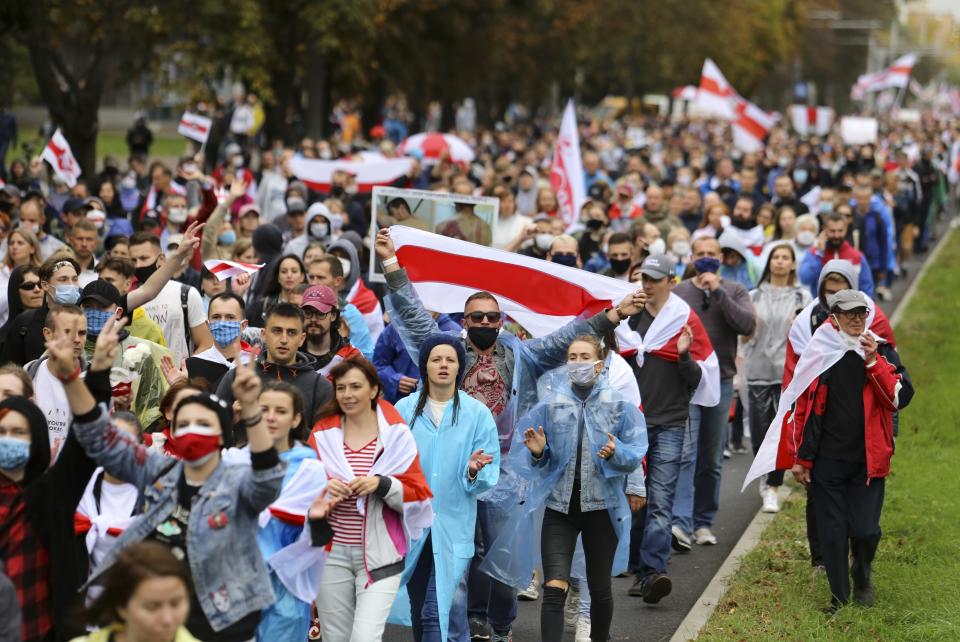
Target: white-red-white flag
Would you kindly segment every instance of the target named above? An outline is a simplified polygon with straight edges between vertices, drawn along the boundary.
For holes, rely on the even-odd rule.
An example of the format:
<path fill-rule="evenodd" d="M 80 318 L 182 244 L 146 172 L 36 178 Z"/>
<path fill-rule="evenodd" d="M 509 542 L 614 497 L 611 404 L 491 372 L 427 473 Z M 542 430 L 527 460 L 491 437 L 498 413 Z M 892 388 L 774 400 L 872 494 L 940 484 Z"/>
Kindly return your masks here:
<path fill-rule="evenodd" d="M 820 106 L 791 105 L 788 110 L 789 117 L 793 128 L 800 136 L 814 135 L 823 136 L 829 133 L 835 119 L 835 113 L 832 108 Z"/>
<path fill-rule="evenodd" d="M 408 173 L 413 165 L 413 158 L 404 158 L 388 158 L 378 161 L 349 161 L 296 158 L 289 160 L 290 171 L 312 190 L 325 193 L 330 191 L 331 177 L 335 171 L 342 170 L 356 177 L 358 191 L 362 193 L 371 192 L 375 186 L 388 186 Z"/>
<path fill-rule="evenodd" d="M 265 264 L 251 264 L 233 261 L 214 259 L 204 261 L 204 267 L 214 275 L 221 281 L 244 274 L 254 274 L 264 267 Z"/>
<path fill-rule="evenodd" d="M 182 116 L 178 126 L 178 133 L 202 144 L 206 142 L 209 136 L 212 125 L 212 120 L 207 117 L 187 111 L 185 111 Z"/>
<path fill-rule="evenodd" d="M 735 106 L 736 118 L 733 123 L 733 136 L 735 145 L 741 150 L 748 153 L 756 152 L 763 149 L 765 140 L 770 130 L 775 123 L 774 117 L 749 101 L 741 98 Z"/>
<path fill-rule="evenodd" d="M 480 290 L 488 291 L 496 297 L 503 312 L 516 320 L 535 336 L 544 336 L 579 316 L 593 314 L 620 301 L 638 287 L 634 284 L 578 269 L 399 225 L 390 227 L 390 234 L 396 248 L 397 256 L 426 308 L 440 312 L 462 312 L 466 298 Z"/>
<path fill-rule="evenodd" d="M 677 100 L 694 101 L 697 97 L 698 87 L 691 85 L 687 85 L 685 86 L 677 87 L 672 92 L 672 97 Z"/>
<path fill-rule="evenodd" d="M 586 198 L 586 192 L 574 103 L 571 98 L 565 108 L 557 141 L 551 169 L 550 183 L 557 196 L 559 206 L 558 211 L 568 229 L 578 221 L 580 209 Z"/>
<path fill-rule="evenodd" d="M 897 59 L 887 68 L 876 72 L 860 75 L 857 82 L 851 90 L 851 96 L 856 99 L 861 99 L 865 94 L 891 88 L 903 88 L 908 85 L 912 69 L 918 58 L 916 54 L 910 53 Z"/>
<path fill-rule="evenodd" d="M 54 133 L 41 155 L 51 166 L 56 174 L 71 188 L 75 186 L 82 172 L 80 167 L 72 153 L 69 143 L 58 128 Z"/>
<path fill-rule="evenodd" d="M 696 96 L 696 105 L 706 114 L 730 120 L 735 120 L 737 116 L 735 107 L 738 95 L 717 66 L 711 59 L 707 58 L 704 62 L 699 86 Z"/>

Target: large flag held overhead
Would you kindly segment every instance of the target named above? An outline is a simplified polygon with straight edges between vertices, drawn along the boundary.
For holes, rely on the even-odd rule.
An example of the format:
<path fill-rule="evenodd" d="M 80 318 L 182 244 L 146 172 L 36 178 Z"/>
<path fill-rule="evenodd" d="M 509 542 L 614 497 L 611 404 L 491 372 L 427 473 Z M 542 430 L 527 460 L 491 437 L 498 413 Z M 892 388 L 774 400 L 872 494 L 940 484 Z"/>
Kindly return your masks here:
<path fill-rule="evenodd" d="M 802 136 L 814 135 L 823 136 L 829 133 L 835 119 L 835 112 L 831 107 L 818 106 L 810 107 L 803 105 L 791 105 L 788 109 L 788 113 L 793 129 Z"/>
<path fill-rule="evenodd" d="M 740 99 L 735 106 L 737 116 L 733 123 L 733 135 L 735 145 L 741 150 L 748 153 L 756 152 L 763 149 L 765 139 L 775 123 L 774 117 L 752 103 L 744 99 Z"/>
<path fill-rule="evenodd" d="M 74 187 L 81 174 L 81 169 L 73 155 L 69 144 L 58 127 L 42 152 L 41 157 L 49 163 L 57 176 L 61 178 L 70 188 Z"/>
<path fill-rule="evenodd" d="M 855 99 L 862 99 L 865 94 L 891 88 L 903 88 L 908 85 L 912 69 L 919 57 L 915 54 L 911 53 L 900 57 L 887 68 L 876 72 L 860 75 L 857 82 L 851 90 L 851 96 Z"/>
<path fill-rule="evenodd" d="M 341 170 L 355 176 L 359 192 L 368 193 L 376 186 L 387 186 L 406 175 L 410 170 L 414 162 L 412 158 L 392 158 L 379 161 L 348 161 L 295 158 L 288 161 L 291 172 L 312 190 L 325 193 L 330 191 L 331 179 L 334 171 Z"/>
<path fill-rule="evenodd" d="M 578 221 L 580 209 L 586 198 L 585 184 L 574 103 L 571 98 L 566 107 L 562 119 L 551 169 L 550 181 L 552 189 L 556 192 L 559 205 L 559 214 L 569 228 Z"/>
<path fill-rule="evenodd" d="M 713 61 L 708 57 L 704 62 L 699 86 L 696 98 L 696 104 L 706 114 L 734 121 L 737 117 L 735 106 L 739 96 Z"/>

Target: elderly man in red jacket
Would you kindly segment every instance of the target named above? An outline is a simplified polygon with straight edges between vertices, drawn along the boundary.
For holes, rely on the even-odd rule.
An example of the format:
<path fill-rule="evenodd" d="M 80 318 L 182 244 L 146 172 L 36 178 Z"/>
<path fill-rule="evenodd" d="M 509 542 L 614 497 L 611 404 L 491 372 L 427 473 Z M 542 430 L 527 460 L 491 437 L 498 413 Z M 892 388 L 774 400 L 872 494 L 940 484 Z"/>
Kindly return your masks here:
<path fill-rule="evenodd" d="M 828 611 L 833 612 L 849 601 L 851 570 L 854 581 L 854 601 L 868 607 L 875 602 L 870 568 L 881 535 L 879 523 L 884 494 L 884 479 L 889 473 L 894 448 L 893 413 L 907 405 L 913 396 L 913 387 L 895 349 L 865 327 L 870 304 L 863 292 L 844 289 L 829 298 L 831 317 L 817 332 L 820 337 L 811 341 L 807 350 L 817 351 L 818 372 L 797 402 L 794 426 L 802 427 L 802 437 L 792 472 L 799 482 L 810 487 L 814 499 L 818 532 L 832 597 Z M 850 547 L 854 555 L 852 569 L 848 560 Z M 798 368 L 798 379 L 804 362 L 803 355 Z"/>

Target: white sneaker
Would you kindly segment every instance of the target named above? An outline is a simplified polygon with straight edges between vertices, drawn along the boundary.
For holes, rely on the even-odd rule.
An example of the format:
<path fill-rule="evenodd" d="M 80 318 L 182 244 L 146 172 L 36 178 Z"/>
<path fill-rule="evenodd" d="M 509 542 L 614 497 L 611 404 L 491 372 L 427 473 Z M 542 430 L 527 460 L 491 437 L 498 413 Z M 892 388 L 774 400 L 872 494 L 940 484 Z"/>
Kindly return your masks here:
<path fill-rule="evenodd" d="M 762 512 L 767 513 L 778 513 L 780 508 L 779 506 L 778 495 L 777 489 L 773 487 L 768 487 L 764 492 L 762 496 L 763 498 Z"/>
<path fill-rule="evenodd" d="M 589 617 L 581 616 L 577 621 L 575 637 L 575 642 L 591 642 L 591 621 Z"/>
<path fill-rule="evenodd" d="M 539 599 L 539 582 L 538 571 L 535 569 L 530 583 L 527 588 L 522 591 L 519 591 L 516 598 L 521 601 L 535 601 Z"/>
<path fill-rule="evenodd" d="M 693 537 L 695 543 L 699 545 L 717 545 L 717 540 L 709 528 L 700 528 L 695 531 Z"/>
<path fill-rule="evenodd" d="M 579 615 L 580 601 L 580 594 L 579 590 L 574 590 L 572 586 L 569 590 L 564 610 L 565 627 L 570 628 L 574 628 L 577 624 Z"/>

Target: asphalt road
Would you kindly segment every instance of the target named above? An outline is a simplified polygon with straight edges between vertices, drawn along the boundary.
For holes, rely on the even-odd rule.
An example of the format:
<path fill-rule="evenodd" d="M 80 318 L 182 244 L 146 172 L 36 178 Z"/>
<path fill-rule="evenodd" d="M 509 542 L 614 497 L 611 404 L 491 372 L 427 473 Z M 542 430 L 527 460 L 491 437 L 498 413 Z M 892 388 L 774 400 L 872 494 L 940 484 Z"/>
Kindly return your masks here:
<path fill-rule="evenodd" d="M 656 605 L 645 605 L 640 598 L 628 597 L 627 592 L 633 578 L 612 579 L 615 604 L 611 635 L 613 640 L 626 640 L 642 642 L 656 642 L 669 640 L 690 609 L 698 599 L 761 506 L 756 481 L 742 494 L 739 487 L 752 461 L 752 453 L 733 456 L 725 462 L 722 478 L 720 507 L 713 530 L 719 542 L 714 546 L 695 546 L 690 553 L 672 555 L 668 570 L 673 584 L 672 593 Z M 535 642 L 540 640 L 539 624 L 540 602 L 520 602 L 518 615 L 513 628 L 515 642 Z M 893 300 L 880 305 L 889 316 L 918 272 L 927 254 L 915 256 L 906 266 L 906 277 L 897 279 L 892 288 Z M 396 626 L 389 626 L 383 640 L 387 642 L 411 642 L 411 630 Z M 568 629 L 563 640 L 558 642 L 574 642 L 574 632 Z M 946 220 L 938 225 L 938 238 L 947 229 Z"/>

